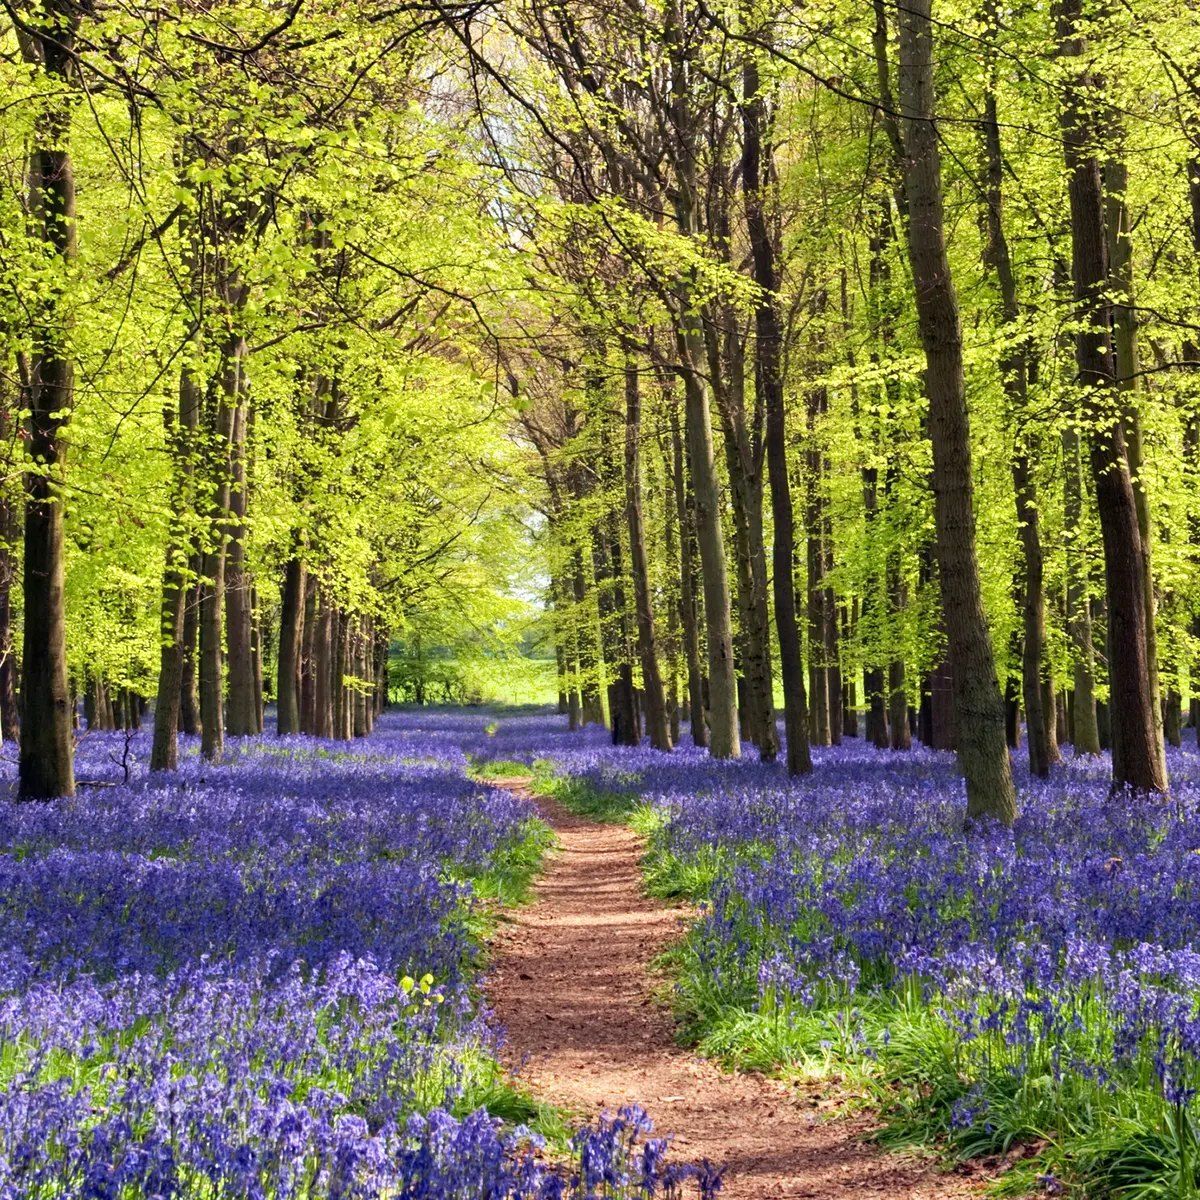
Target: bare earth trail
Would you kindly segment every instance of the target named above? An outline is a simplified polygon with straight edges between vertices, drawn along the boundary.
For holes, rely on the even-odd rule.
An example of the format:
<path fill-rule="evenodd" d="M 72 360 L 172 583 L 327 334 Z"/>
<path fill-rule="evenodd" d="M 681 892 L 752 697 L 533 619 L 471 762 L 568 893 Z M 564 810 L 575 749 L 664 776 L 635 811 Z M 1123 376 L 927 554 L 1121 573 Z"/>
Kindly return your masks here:
<path fill-rule="evenodd" d="M 722 1197 L 744 1200 L 784 1197 L 910 1200 L 964 1200 L 981 1195 L 979 1185 L 939 1172 L 929 1164 L 884 1152 L 863 1140 L 870 1122 L 858 1117 L 830 1118 L 818 1095 L 752 1074 L 731 1074 L 675 1044 L 671 1014 L 653 996 L 652 960 L 683 932 L 683 914 L 645 895 L 639 863 L 644 845 L 631 829 L 581 819 L 552 801 L 532 796 L 524 779 L 491 781 L 532 799 L 558 836 L 560 847 L 537 886 L 536 898 L 498 933 L 487 993 L 508 1036 L 507 1061 L 538 1098 L 590 1116 L 638 1102 L 651 1114 L 657 1132 L 673 1135 L 673 1159 L 727 1164 Z"/>

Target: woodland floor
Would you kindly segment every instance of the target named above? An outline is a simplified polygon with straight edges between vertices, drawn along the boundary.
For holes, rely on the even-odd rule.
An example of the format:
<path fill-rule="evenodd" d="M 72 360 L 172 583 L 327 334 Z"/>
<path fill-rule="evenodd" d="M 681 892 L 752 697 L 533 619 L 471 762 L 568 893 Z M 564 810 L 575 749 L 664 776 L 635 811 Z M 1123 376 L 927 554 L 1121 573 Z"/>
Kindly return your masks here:
<path fill-rule="evenodd" d="M 492 781 L 531 798 L 557 834 L 559 845 L 538 885 L 534 902 L 518 911 L 498 935 L 487 994 L 508 1036 L 506 1059 L 537 1098 L 587 1116 L 636 1102 L 649 1112 L 657 1133 L 672 1135 L 672 1158 L 697 1162 L 705 1158 L 726 1168 L 722 1197 L 734 1200 L 785 1197 L 914 1200 L 964 1200 L 981 1195 L 981 1183 L 941 1172 L 932 1164 L 881 1150 L 867 1140 L 872 1123 L 860 1114 L 849 1115 L 835 1083 L 789 1085 L 754 1074 L 733 1074 L 677 1045 L 671 1012 L 655 995 L 654 959 L 682 934 L 687 914 L 645 895 L 639 863 L 644 848 L 638 835 L 626 827 L 583 820 L 552 800 L 532 796 L 524 779 Z"/>

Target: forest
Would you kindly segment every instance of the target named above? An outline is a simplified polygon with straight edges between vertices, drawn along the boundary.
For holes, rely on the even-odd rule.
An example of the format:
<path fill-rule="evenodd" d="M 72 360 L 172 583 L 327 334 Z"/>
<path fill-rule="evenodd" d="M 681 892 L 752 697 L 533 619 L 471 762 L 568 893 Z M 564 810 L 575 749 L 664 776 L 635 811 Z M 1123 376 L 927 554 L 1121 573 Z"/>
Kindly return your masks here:
<path fill-rule="evenodd" d="M 0 1200 L 300 1200 L 1067 1196 L 1200 1200 L 1200 125 L 1200 11 L 1160 0 L 815 0 L 787 6 L 744 0 L 0 0 Z"/>

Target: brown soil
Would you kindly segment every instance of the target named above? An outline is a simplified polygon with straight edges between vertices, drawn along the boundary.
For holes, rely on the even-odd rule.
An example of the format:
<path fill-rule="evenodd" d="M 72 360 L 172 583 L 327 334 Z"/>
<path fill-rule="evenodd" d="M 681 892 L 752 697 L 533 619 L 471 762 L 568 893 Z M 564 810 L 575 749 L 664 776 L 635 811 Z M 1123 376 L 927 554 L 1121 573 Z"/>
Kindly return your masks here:
<path fill-rule="evenodd" d="M 532 799 L 556 832 L 561 846 L 538 885 L 535 902 L 521 909 L 497 937 L 487 993 L 508 1036 L 507 1062 L 537 1097 L 588 1117 L 636 1102 L 648 1111 L 659 1134 L 672 1134 L 673 1158 L 692 1161 L 708 1160 L 727 1166 L 722 1196 L 735 1200 L 788 1197 L 912 1200 L 959 1200 L 980 1195 L 980 1184 L 939 1172 L 931 1163 L 884 1152 L 864 1139 L 872 1125 L 863 1115 L 849 1116 L 835 1086 L 788 1085 L 753 1074 L 730 1073 L 676 1045 L 672 1015 L 654 996 L 650 962 L 681 934 L 687 914 L 645 896 L 639 862 L 644 847 L 636 833 L 623 826 L 598 824 L 575 816 L 553 801 L 531 796 L 526 780 L 510 779 L 500 784 Z"/>

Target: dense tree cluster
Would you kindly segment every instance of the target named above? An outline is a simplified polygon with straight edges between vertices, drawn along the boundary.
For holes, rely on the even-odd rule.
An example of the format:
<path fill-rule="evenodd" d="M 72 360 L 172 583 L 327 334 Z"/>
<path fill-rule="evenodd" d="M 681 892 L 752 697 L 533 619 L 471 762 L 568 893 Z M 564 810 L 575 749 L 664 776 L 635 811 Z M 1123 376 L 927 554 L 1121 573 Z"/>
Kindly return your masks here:
<path fill-rule="evenodd" d="M 506 303 L 483 170 L 472 162 L 470 111 L 446 81 L 453 67 L 412 14 L 356 14 L 343 5 L 185 4 L 162 9 L 52 0 L 5 7 L 0 171 L 0 384 L 7 459 L 0 554 L 0 702 L 7 737 L 20 737 L 22 794 L 33 797 L 70 794 L 78 698 L 92 729 L 136 723 L 154 697 L 154 767 L 175 766 L 178 731 L 201 735 L 204 755 L 219 759 L 225 737 L 262 731 L 265 698 L 278 701 L 278 731 L 347 738 L 368 731 L 385 694 L 388 638 L 423 625 L 477 636 L 522 607 L 504 598 L 521 532 L 513 447 L 498 434 L 491 319 Z"/>
<path fill-rule="evenodd" d="M 1114 784 L 1165 790 L 1164 740 L 1179 744 L 1194 673 L 1197 426 L 1196 355 L 1200 29 L 1193 14 L 1074 3 L 1045 6 L 824 4 L 798 12 L 669 0 L 659 3 L 501 5 L 471 48 L 502 120 L 526 139 L 498 156 L 521 190 L 536 193 L 543 230 L 534 238 L 573 304 L 559 303 L 561 379 L 521 413 L 551 493 L 564 706 L 583 723 L 600 715 L 597 664 L 603 662 L 615 737 L 634 740 L 639 708 L 657 745 L 676 737 L 682 715 L 716 756 L 738 754 L 740 734 L 770 760 L 778 754 L 773 679 L 781 675 L 790 770 L 809 770 L 808 745 L 859 735 L 901 752 L 914 740 L 959 751 L 971 815 L 1014 819 L 1009 752 L 1025 730 L 1032 772 L 1045 775 L 1068 740 L 1084 755 L 1112 747 Z M 546 385 L 545 347 L 526 368 Z M 620 427 L 644 461 L 620 454 Z M 666 678 L 666 733 L 656 694 Z"/>
<path fill-rule="evenodd" d="M 716 756 L 781 753 L 776 717 L 780 685 L 788 770 L 810 770 L 809 746 L 858 735 L 901 753 L 918 740 L 959 752 L 971 816 L 1015 816 L 1009 752 L 1024 731 L 1032 771 L 1044 776 L 1069 740 L 1080 754 L 1112 747 L 1114 783 L 1165 790 L 1164 746 L 1193 723 L 1200 434 L 1200 26 L 1186 6 L 943 0 L 777 9 L 754 0 L 495 0 L 491 3 L 199 2 L 147 8 L 111 0 L 5 3 L 0 66 L 8 100 L 0 120 L 0 381 L 10 466 L 0 509 L 0 703 L 7 737 L 20 736 L 24 794 L 69 793 L 75 697 L 95 724 L 129 720 L 155 694 L 155 766 L 173 766 L 179 728 L 219 758 L 224 735 L 256 732 L 273 697 L 280 731 L 349 737 L 370 727 L 391 633 L 485 629 L 516 611 L 530 544 L 543 551 L 562 706 L 577 724 L 608 720 L 616 740 L 671 748 L 683 724 Z"/>

